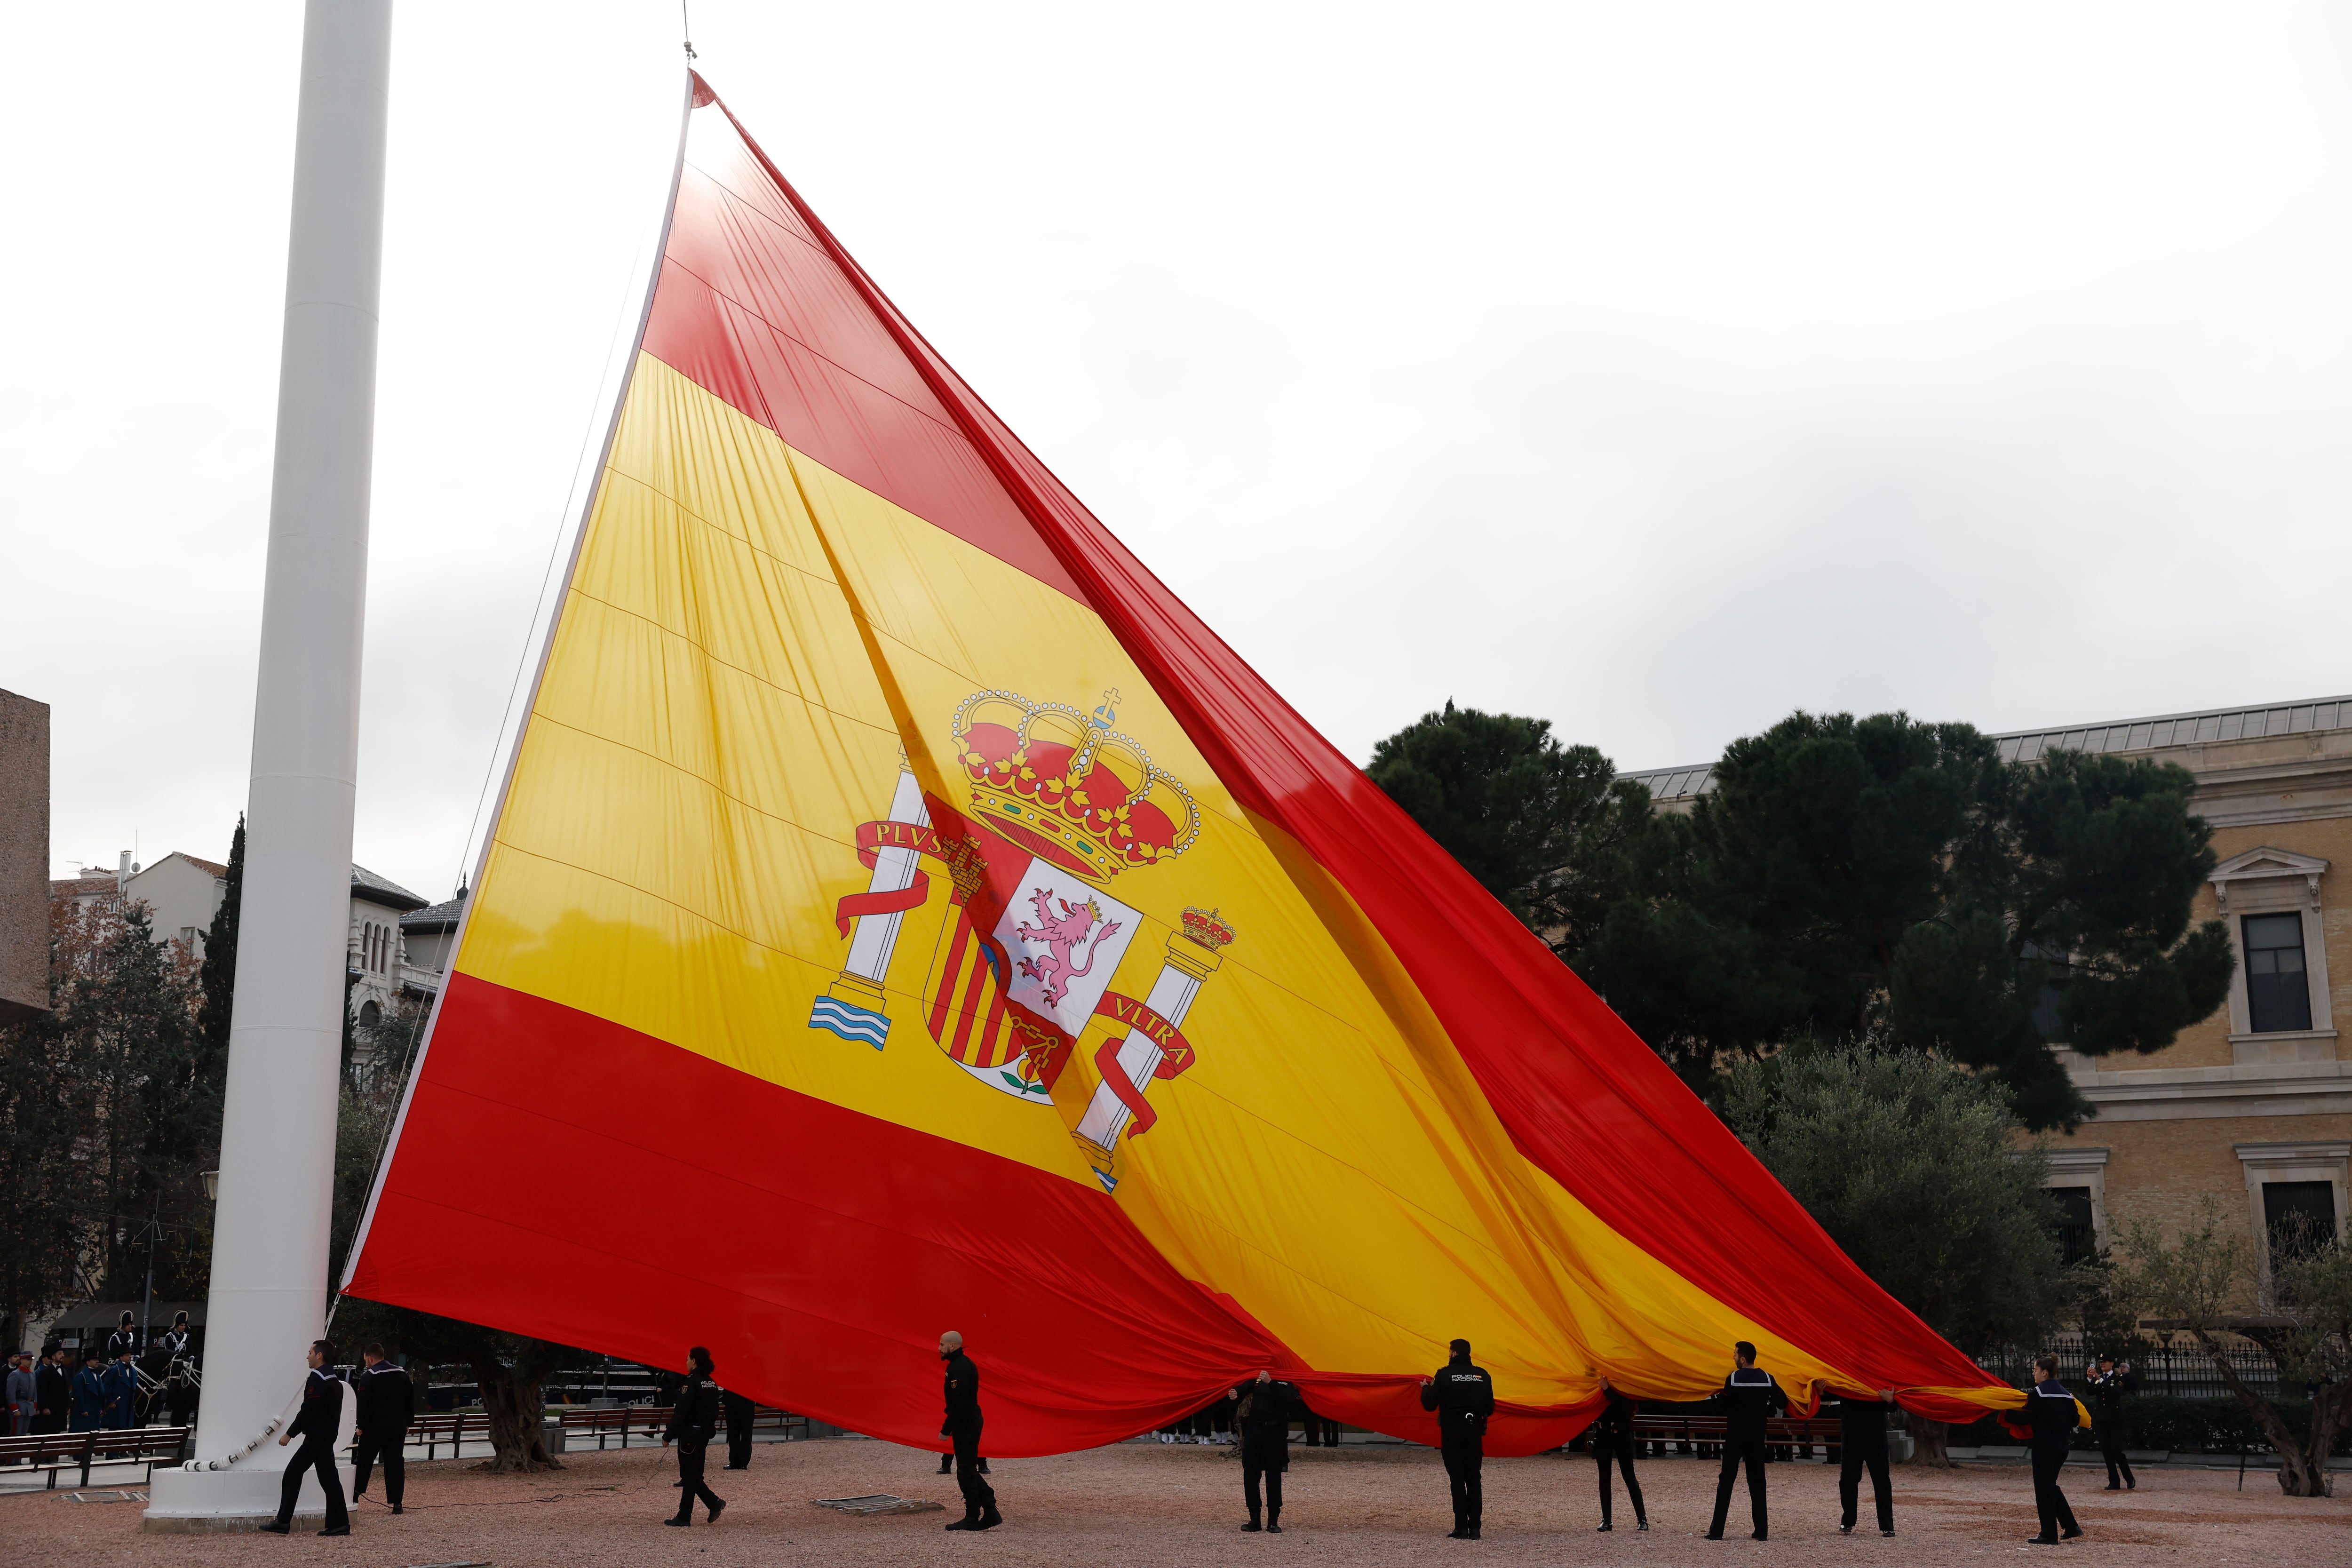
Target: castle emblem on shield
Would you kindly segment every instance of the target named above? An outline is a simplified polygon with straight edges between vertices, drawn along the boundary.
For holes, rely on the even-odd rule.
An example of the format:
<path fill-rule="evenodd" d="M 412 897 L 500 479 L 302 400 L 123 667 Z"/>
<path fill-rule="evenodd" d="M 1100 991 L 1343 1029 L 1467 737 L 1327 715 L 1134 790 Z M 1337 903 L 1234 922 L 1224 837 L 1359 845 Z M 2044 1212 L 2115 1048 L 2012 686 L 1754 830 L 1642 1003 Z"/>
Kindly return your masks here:
<path fill-rule="evenodd" d="M 1117 730 L 1118 691 L 1089 711 L 991 689 L 960 703 L 950 721 L 954 784 L 968 796 L 965 809 L 924 795 L 911 769 L 902 767 L 887 817 L 858 827 L 857 858 L 871 872 L 867 890 L 840 900 L 835 919 L 850 947 L 839 977 L 814 1005 L 808 1027 L 883 1049 L 893 1028 L 884 983 L 897 952 L 902 921 L 929 898 L 929 864 L 950 879 L 950 911 L 923 984 L 923 1024 L 947 1057 L 982 1085 L 1045 1106 L 1071 1054 L 1097 1025 L 1110 1030 L 1087 1054 L 1100 1080 L 1074 1133 L 1107 1191 L 1117 1185 L 1119 1142 L 1146 1132 L 1157 1119 L 1146 1097 L 1150 1082 L 1182 1073 L 1194 1058 L 1181 1025 L 1234 932 L 1215 912 L 1188 910 L 1167 939 L 1160 971 L 1141 1000 L 1109 988 L 1147 917 L 1112 895 L 1115 885 L 1186 852 L 1201 833 L 1201 815 L 1187 787 L 1158 766 L 1141 743 Z"/>

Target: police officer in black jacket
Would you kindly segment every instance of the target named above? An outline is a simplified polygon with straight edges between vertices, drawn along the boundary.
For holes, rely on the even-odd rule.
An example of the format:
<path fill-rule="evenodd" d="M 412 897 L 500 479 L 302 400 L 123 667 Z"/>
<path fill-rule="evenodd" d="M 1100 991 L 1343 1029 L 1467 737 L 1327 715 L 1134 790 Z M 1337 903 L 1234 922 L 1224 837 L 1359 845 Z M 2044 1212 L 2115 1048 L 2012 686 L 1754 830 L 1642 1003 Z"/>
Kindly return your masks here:
<path fill-rule="evenodd" d="M 340 1431 L 344 1384 L 333 1371 L 334 1354 L 332 1344 L 324 1339 L 313 1342 L 307 1358 L 311 1370 L 305 1383 L 299 1413 L 278 1440 L 281 1447 L 299 1435 L 304 1440 L 284 1472 L 279 1510 L 273 1522 L 259 1527 L 267 1532 L 289 1535 L 305 1472 L 316 1471 L 325 1498 L 325 1527 L 317 1533 L 322 1536 L 346 1536 L 351 1534 L 345 1500 L 335 1458 L 335 1447 Z"/>
<path fill-rule="evenodd" d="M 1841 1425 L 1841 1534 L 1851 1534 L 1857 1523 L 1860 1478 L 1866 1467 L 1871 1479 L 1878 1525 L 1883 1537 L 1895 1534 L 1887 1446 L 1887 1414 L 1894 1402 L 1893 1391 L 1880 1391 L 1875 1396 L 1846 1391 L 1837 1391 L 1837 1413 Z"/>
<path fill-rule="evenodd" d="M 1282 1475 L 1286 1472 L 1290 1405 L 1301 1397 L 1297 1386 L 1290 1382 L 1273 1379 L 1269 1371 L 1261 1369 L 1254 1381 L 1231 1391 L 1235 1404 L 1248 1519 L 1244 1531 L 1261 1531 L 1261 1477 L 1264 1480 L 1265 1510 L 1263 1529 L 1269 1533 L 1281 1533 Z"/>
<path fill-rule="evenodd" d="M 1741 1340 L 1735 1344 L 1735 1368 L 1716 1397 L 1726 1416 L 1726 1437 L 1714 1512 L 1706 1539 L 1722 1540 L 1732 1493 L 1744 1462 L 1751 1504 L 1754 1540 L 1766 1541 L 1769 1531 L 1765 1476 L 1767 1420 L 1776 1411 L 1786 1411 L 1789 1398 L 1770 1375 L 1756 1366 L 1757 1353 L 1754 1344 Z"/>
<path fill-rule="evenodd" d="M 1598 1464 L 1599 1497 L 1602 1520 L 1598 1531 L 1612 1531 L 1612 1460 L 1621 1470 L 1625 1488 L 1637 1519 L 1636 1531 L 1646 1531 L 1649 1528 L 1643 1497 L 1634 1469 L 1635 1448 L 1634 1420 L 1638 1411 L 1637 1401 L 1612 1387 L 1605 1377 L 1601 1381 L 1604 1405 L 1587 1434 Z"/>
<path fill-rule="evenodd" d="M 2138 1381 L 2126 1362 L 2119 1364 L 2111 1357 L 2102 1356 L 2087 1376 L 2086 1403 L 2091 1412 L 2093 1427 L 2107 1467 L 2108 1478 L 2105 1490 L 2136 1489 L 2136 1479 L 2126 1452 L 2127 1431 L 2124 1407 L 2125 1395 L 2136 1390 Z"/>
<path fill-rule="evenodd" d="M 979 1374 L 973 1361 L 965 1353 L 961 1333 L 951 1330 L 941 1334 L 938 1355 L 944 1363 L 943 1388 L 945 1416 L 940 1434 L 951 1442 L 958 1484 L 965 1503 L 965 1518 L 944 1527 L 949 1531 L 983 1531 L 1003 1523 L 992 1489 L 980 1469 L 978 1451 L 983 1426 L 983 1416 L 979 1403 Z"/>
<path fill-rule="evenodd" d="M 2046 1353 L 2036 1360 L 2037 1383 L 2027 1393 L 2022 1412 L 2001 1418 L 2013 1430 L 2021 1429 L 2028 1438 L 2040 1531 L 2027 1543 L 2052 1545 L 2083 1535 L 2060 1486 L 2058 1478 L 2071 1450 L 2071 1435 L 2081 1421 L 2074 1396 L 2057 1379 L 2057 1356 Z"/>
<path fill-rule="evenodd" d="M 1423 1408 L 1438 1413 L 1442 1452 L 1449 1478 L 1455 1521 L 1450 1539 L 1481 1539 L 1483 1438 L 1496 1403 L 1491 1375 L 1470 1361 L 1470 1342 L 1458 1338 L 1450 1342 L 1450 1361 L 1432 1377 L 1423 1379 L 1421 1398 Z"/>
<path fill-rule="evenodd" d="M 697 1345 L 688 1351 L 689 1368 L 674 1403 L 672 1417 L 664 1436 L 665 1447 L 675 1440 L 678 1449 L 681 1497 L 677 1514 L 665 1521 L 668 1526 L 690 1527 L 693 1504 L 698 1498 L 706 1505 L 708 1521 L 715 1524 L 727 1504 L 709 1489 L 705 1478 L 707 1448 L 716 1433 L 720 1417 L 721 1390 L 713 1376 L 715 1366 L 709 1349 Z"/>
<path fill-rule="evenodd" d="M 355 1414 L 353 1501 L 364 1494 L 373 1465 L 380 1459 L 383 1466 L 385 1499 L 394 1515 L 404 1512 L 405 1431 L 414 1418 L 414 1386 L 404 1369 L 386 1358 L 381 1344 L 369 1344 L 363 1352 L 363 1369 L 354 1378 Z"/>

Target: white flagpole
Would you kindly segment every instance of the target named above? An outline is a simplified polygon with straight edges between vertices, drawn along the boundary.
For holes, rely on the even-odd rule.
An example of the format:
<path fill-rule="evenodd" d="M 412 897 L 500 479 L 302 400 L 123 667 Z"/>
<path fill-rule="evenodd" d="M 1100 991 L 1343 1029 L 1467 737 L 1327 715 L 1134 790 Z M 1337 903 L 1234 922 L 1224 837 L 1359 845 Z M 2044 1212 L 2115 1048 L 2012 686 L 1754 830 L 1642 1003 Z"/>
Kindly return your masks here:
<path fill-rule="evenodd" d="M 148 1530 L 248 1528 L 273 1513 L 287 1449 L 260 1441 L 302 1384 L 308 1343 L 323 1332 L 351 868 L 376 366 L 392 0 L 307 0 L 273 480 L 254 732 L 245 877 L 195 1463 L 153 1475 Z M 320 1508 L 313 1479 L 301 1511 Z"/>

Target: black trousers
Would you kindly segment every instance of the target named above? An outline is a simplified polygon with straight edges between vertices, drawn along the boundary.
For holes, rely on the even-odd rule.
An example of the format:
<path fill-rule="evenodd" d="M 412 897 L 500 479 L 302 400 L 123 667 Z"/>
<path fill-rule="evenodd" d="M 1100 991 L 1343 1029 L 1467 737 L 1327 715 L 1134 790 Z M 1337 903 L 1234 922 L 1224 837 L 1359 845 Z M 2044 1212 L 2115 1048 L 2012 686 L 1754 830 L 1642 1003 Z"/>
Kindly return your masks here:
<path fill-rule="evenodd" d="M 746 1413 L 739 1416 L 730 1416 L 728 1422 L 728 1468 L 731 1469 L 747 1469 L 752 1448 L 752 1415 Z"/>
<path fill-rule="evenodd" d="M 2069 1450 L 2063 1447 L 2033 1448 L 2031 1460 L 2040 1532 L 2044 1537 L 2078 1533 L 2079 1527 L 2059 1484 L 2059 1475 L 2066 1461 Z"/>
<path fill-rule="evenodd" d="M 1893 1530 L 1893 1511 L 1886 1435 L 1882 1425 L 1876 1431 L 1864 1434 L 1847 1434 L 1842 1437 L 1840 1488 L 1843 1526 L 1851 1529 L 1857 1521 L 1860 1478 L 1866 1467 L 1871 1479 L 1878 1525 L 1883 1533 Z"/>
<path fill-rule="evenodd" d="M 1634 1468 L 1635 1441 L 1630 1429 L 1613 1433 L 1594 1429 L 1592 1436 L 1593 1452 L 1597 1462 L 1600 1507 L 1603 1524 L 1612 1523 L 1612 1459 L 1620 1471 L 1637 1521 L 1646 1521 L 1645 1508 Z"/>
<path fill-rule="evenodd" d="M 965 1504 L 967 1521 L 976 1521 L 997 1507 L 992 1489 L 979 1469 L 979 1451 L 984 1418 L 975 1415 L 963 1426 L 951 1432 L 957 1481 Z"/>
<path fill-rule="evenodd" d="M 397 1428 L 383 1435 L 370 1434 L 362 1436 L 354 1444 L 354 1499 L 365 1492 L 373 1468 L 380 1459 L 383 1472 L 385 1501 L 393 1507 L 402 1507 L 404 1495 L 404 1428 Z"/>
<path fill-rule="evenodd" d="M 2094 1429 L 2108 1470 L 2108 1486 L 2136 1486 L 2136 1479 L 2126 1453 L 2127 1434 L 2125 1419 L 2119 1415 L 2094 1421 Z"/>
<path fill-rule="evenodd" d="M 1755 1537 L 1761 1540 L 1768 1535 L 1767 1491 L 1765 1479 L 1766 1445 L 1762 1432 L 1752 1434 L 1727 1434 L 1723 1447 L 1723 1457 L 1709 1537 L 1716 1540 L 1722 1537 L 1735 1485 L 1743 1463 L 1746 1468 Z"/>
<path fill-rule="evenodd" d="M 325 1497 L 325 1526 L 329 1529 L 349 1528 L 347 1507 L 335 1458 L 332 1435 L 306 1435 L 284 1473 L 279 1509 L 275 1521 L 280 1525 L 291 1525 L 305 1472 L 316 1470 Z"/>
<path fill-rule="evenodd" d="M 1245 1500 L 1250 1520 L 1257 1521 L 1261 1514 L 1261 1479 L 1264 1486 L 1265 1504 L 1277 1519 L 1283 1508 L 1282 1477 L 1287 1464 L 1287 1426 L 1280 1430 L 1246 1429 L 1240 1435 Z"/>
<path fill-rule="evenodd" d="M 705 1477 L 709 1438 L 680 1438 L 677 1443 L 681 1493 L 677 1519 L 690 1519 L 694 1501 L 698 1498 L 708 1510 L 716 1510 L 723 1502 L 709 1489 Z"/>
<path fill-rule="evenodd" d="M 1478 1529 L 1482 1520 L 1482 1493 L 1483 1436 L 1475 1434 L 1458 1434 L 1449 1430 L 1442 1440 L 1442 1452 L 1450 1484 L 1454 1511 L 1457 1528 Z"/>

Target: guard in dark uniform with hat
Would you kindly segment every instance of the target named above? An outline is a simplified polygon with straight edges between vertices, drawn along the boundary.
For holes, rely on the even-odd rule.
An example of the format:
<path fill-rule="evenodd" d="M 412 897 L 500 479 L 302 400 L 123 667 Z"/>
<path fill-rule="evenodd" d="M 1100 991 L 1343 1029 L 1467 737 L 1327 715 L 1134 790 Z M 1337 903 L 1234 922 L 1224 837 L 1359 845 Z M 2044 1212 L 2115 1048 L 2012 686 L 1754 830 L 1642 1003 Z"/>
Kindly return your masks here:
<path fill-rule="evenodd" d="M 1787 1409 L 1788 1398 L 1770 1375 L 1756 1366 L 1757 1352 L 1753 1343 L 1743 1341 L 1735 1344 L 1735 1367 L 1717 1397 L 1727 1422 L 1717 1496 L 1707 1540 L 1722 1540 L 1731 1497 L 1743 1463 L 1746 1468 L 1755 1540 L 1765 1541 L 1769 1532 L 1765 1476 L 1767 1421 L 1772 1413 Z"/>
<path fill-rule="evenodd" d="M 168 1331 L 161 1338 L 160 1348 L 167 1358 L 164 1378 L 168 1418 L 172 1426 L 184 1428 L 193 1426 L 198 1398 L 193 1337 L 185 1310 L 177 1312 Z"/>
<path fill-rule="evenodd" d="M 125 1353 L 136 1357 L 141 1350 L 133 1312 L 126 1310 L 121 1314 L 117 1328 L 110 1336 L 105 1349 L 104 1364 L 110 1366 L 117 1363 Z"/>
<path fill-rule="evenodd" d="M 304 1440 L 284 1472 L 279 1510 L 274 1521 L 258 1528 L 267 1532 L 289 1535 L 305 1472 L 316 1471 L 325 1498 L 325 1527 L 317 1533 L 322 1536 L 346 1536 L 351 1533 L 345 1499 L 335 1458 L 344 1386 L 333 1370 L 333 1348 L 330 1341 L 314 1341 L 307 1357 L 311 1370 L 304 1384 L 299 1412 L 278 1441 L 282 1447 L 299 1435 Z"/>
<path fill-rule="evenodd" d="M 2092 1425 L 2109 1473 L 2105 1490 L 2136 1489 L 2136 1479 L 2126 1454 L 2127 1429 L 2124 1407 L 2125 1396 L 2137 1388 L 2138 1381 L 2127 1363 L 2117 1363 L 2113 1358 L 2103 1356 L 2089 1372 L 2086 1401 L 2092 1415 Z"/>
<path fill-rule="evenodd" d="M 978 1401 L 979 1375 L 976 1366 L 965 1352 L 961 1333 L 951 1330 L 941 1334 L 938 1353 L 944 1363 L 943 1388 L 945 1415 L 940 1435 L 952 1442 L 957 1480 L 965 1503 L 965 1518 L 944 1527 L 949 1531 L 984 1531 L 1003 1523 L 992 1488 L 980 1470 L 978 1451 L 983 1427 L 983 1416 Z"/>
<path fill-rule="evenodd" d="M 1481 1539 L 1483 1438 L 1496 1403 L 1491 1375 L 1470 1361 L 1470 1342 L 1459 1338 L 1450 1342 L 1450 1361 L 1433 1376 L 1423 1380 L 1421 1397 L 1423 1408 L 1438 1413 L 1442 1453 L 1449 1479 L 1455 1521 L 1450 1539 Z"/>

